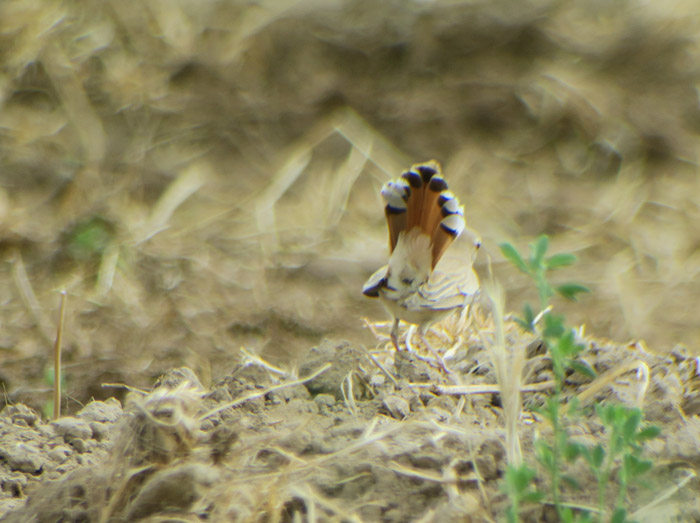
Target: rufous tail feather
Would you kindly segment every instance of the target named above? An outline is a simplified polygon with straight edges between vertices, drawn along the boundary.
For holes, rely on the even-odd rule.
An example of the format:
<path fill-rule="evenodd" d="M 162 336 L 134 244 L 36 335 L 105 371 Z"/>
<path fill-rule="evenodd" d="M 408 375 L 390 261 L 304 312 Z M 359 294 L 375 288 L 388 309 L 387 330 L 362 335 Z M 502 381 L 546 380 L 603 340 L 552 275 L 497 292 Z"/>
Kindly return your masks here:
<path fill-rule="evenodd" d="M 441 172 L 440 164 L 434 160 L 421 164 L 417 164 L 401 175 L 399 179 L 387 182 L 381 190 L 385 203 L 385 212 L 389 233 L 390 252 L 394 251 L 402 233 L 407 233 L 417 227 L 431 239 L 430 243 L 432 251 L 432 267 L 434 268 L 446 250 L 461 233 L 465 226 L 462 207 L 456 197 L 450 192 Z"/>

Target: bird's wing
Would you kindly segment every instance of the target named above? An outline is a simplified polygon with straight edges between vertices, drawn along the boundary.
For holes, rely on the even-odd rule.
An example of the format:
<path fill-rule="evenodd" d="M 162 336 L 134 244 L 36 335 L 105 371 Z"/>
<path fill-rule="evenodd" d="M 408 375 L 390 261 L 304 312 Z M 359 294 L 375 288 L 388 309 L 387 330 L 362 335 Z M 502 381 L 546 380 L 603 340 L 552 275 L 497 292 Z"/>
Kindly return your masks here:
<path fill-rule="evenodd" d="M 362 292 L 365 296 L 372 297 L 379 297 L 379 291 L 386 283 L 386 277 L 388 266 L 389 265 L 385 265 L 372 274 L 363 286 Z"/>
<path fill-rule="evenodd" d="M 418 294 L 420 299 L 415 302 L 422 307 L 438 310 L 448 310 L 462 307 L 474 299 L 479 290 L 479 280 L 470 262 L 459 267 L 449 267 L 453 270 L 434 270 L 427 283 L 422 286 Z"/>

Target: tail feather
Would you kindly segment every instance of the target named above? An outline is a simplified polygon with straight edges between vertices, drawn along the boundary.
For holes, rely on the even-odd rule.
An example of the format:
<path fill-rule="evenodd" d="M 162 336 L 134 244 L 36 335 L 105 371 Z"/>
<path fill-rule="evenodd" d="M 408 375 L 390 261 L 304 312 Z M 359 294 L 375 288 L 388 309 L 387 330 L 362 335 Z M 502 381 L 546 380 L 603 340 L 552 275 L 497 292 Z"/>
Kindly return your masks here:
<path fill-rule="evenodd" d="M 423 204 L 423 212 L 421 222 L 421 228 L 424 233 L 432 237 L 439 223 L 442 218 L 441 213 L 441 206 L 439 202 L 441 194 L 447 190 L 447 184 L 441 175 L 436 175 L 430 181 L 425 192 Z"/>
<path fill-rule="evenodd" d="M 442 219 L 438 227 L 432 237 L 432 266 L 433 269 L 447 249 L 460 234 L 464 230 L 465 224 L 464 217 L 460 214 L 455 213 L 448 215 Z"/>
<path fill-rule="evenodd" d="M 411 187 L 402 179 L 387 182 L 382 189 L 382 195 L 385 201 L 385 214 L 389 231 L 390 239 L 390 251 L 392 253 L 398 241 L 398 237 L 401 232 L 407 229 L 408 223 L 408 203 L 411 193 Z"/>
<path fill-rule="evenodd" d="M 410 230 L 420 225 L 425 191 L 425 186 L 421 175 L 412 169 L 402 174 L 401 179 L 407 183 L 410 189 L 410 193 L 407 202 L 407 221 L 405 230 Z"/>
<path fill-rule="evenodd" d="M 386 205 L 385 210 L 389 232 L 390 250 L 392 254 L 402 233 L 407 233 L 415 228 L 420 228 L 421 232 L 430 237 L 431 242 L 432 267 L 434 268 L 446 250 L 461 233 L 465 226 L 462 207 L 456 197 L 448 190 L 448 186 L 442 175 L 439 163 L 433 160 L 422 164 L 416 164 L 408 171 L 402 174 L 400 178 L 389 182 L 383 187 L 382 192 Z"/>

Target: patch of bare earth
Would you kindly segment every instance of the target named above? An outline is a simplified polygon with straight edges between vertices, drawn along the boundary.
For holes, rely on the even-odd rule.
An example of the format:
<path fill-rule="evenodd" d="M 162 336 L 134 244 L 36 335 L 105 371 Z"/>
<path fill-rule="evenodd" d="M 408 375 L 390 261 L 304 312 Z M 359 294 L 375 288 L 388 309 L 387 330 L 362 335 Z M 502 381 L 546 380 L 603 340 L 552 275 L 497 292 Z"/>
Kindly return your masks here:
<path fill-rule="evenodd" d="M 433 330 L 429 335 L 446 349 L 440 351 L 448 372 L 419 346 L 397 352 L 387 346 L 384 325 L 373 325 L 382 342 L 372 351 L 348 342 L 325 341 L 305 354 L 296 376 L 251 355 L 223 379 L 207 390 L 188 368 L 176 369 L 162 377 L 151 392 L 130 392 L 124 408 L 115 400 L 90 403 L 74 416 L 45 424 L 37 413 L 21 405 L 7 407 L 1 414 L 0 509 L 6 522 L 101 521 L 297 521 L 476 521 L 501 519 L 509 500 L 499 491 L 506 466 L 503 415 L 488 354 L 481 340 L 488 340 L 488 327 L 475 331 Z M 634 489 L 628 501 L 636 518 L 649 521 L 673 518 L 685 521 L 700 517 L 694 489 L 684 488 L 698 468 L 697 442 L 700 437 L 697 360 L 681 352 L 666 356 L 650 354 L 641 344 L 618 345 L 585 338 L 586 360 L 600 375 L 593 383 L 573 373 L 568 378 L 563 397 L 577 397 L 585 405 L 605 399 L 645 409 L 646 420 L 664 427 L 662 437 L 649 443 L 646 454 L 658 464 L 647 486 Z M 509 324 L 506 343 L 526 352 L 525 405 L 539 401 L 551 386 L 551 368 L 539 342 Z M 547 437 L 552 429 L 527 407 L 518 425 L 524 455 L 533 456 L 533 439 Z M 572 470 L 582 489 L 565 491 L 566 502 L 595 507 L 596 480 L 579 467 Z M 603 437 L 600 421 L 589 412 L 567 429 L 577 441 L 591 445 Z M 547 505 L 532 505 L 521 512 L 525 521 L 541 521 L 552 516 Z"/>

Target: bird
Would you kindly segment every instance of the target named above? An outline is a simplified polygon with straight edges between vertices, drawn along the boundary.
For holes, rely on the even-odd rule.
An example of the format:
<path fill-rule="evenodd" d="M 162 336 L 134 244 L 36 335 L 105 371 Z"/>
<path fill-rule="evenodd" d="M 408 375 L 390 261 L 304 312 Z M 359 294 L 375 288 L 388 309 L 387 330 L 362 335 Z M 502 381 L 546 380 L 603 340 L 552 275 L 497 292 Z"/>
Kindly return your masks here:
<path fill-rule="evenodd" d="M 479 294 L 479 280 L 472 266 L 481 243 L 478 233 L 466 227 L 463 207 L 456 196 L 448 189 L 440 164 L 435 160 L 413 165 L 399 177 L 384 184 L 381 191 L 388 228 L 390 257 L 388 263 L 376 271 L 364 284 L 362 292 L 368 298 L 379 298 L 392 319 L 391 340 L 397 351 L 401 350 L 399 343 L 399 325 L 401 320 L 418 326 L 417 331 L 423 343 L 434 355 L 439 356 L 424 336 L 433 324 L 470 306 Z M 440 363 L 446 371 L 443 360 L 438 357 Z"/>

